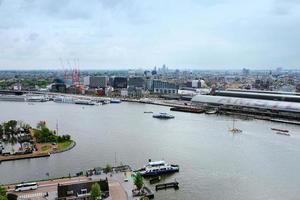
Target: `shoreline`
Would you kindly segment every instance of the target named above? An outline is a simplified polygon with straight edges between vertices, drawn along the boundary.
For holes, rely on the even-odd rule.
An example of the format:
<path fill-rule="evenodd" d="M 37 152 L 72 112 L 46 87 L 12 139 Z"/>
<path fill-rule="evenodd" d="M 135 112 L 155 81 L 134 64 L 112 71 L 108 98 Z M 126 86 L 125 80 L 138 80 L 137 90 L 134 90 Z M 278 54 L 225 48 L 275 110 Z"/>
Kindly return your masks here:
<path fill-rule="evenodd" d="M 54 150 L 50 152 L 50 154 L 54 154 L 61 153 L 68 151 L 72 149 L 76 146 L 76 142 L 72 140 L 71 139 L 71 144 L 67 147 L 63 149 L 59 150 Z"/>
<path fill-rule="evenodd" d="M 3 162 L 8 161 L 12 161 L 26 159 L 37 158 L 46 157 L 50 157 L 50 153 L 37 153 L 33 154 L 29 154 L 19 155 L 3 156 L 0 157 L 0 163 Z"/>
<path fill-rule="evenodd" d="M 63 149 L 59 150 L 52 151 L 48 152 L 39 152 L 30 154 L 16 155 L 4 156 L 0 156 L 0 165 L 1 163 L 1 162 L 12 161 L 26 159 L 40 158 L 45 157 L 50 157 L 51 154 L 62 153 L 68 151 L 72 149 L 76 146 L 76 142 L 72 140 L 71 139 L 71 144 L 67 147 Z"/>

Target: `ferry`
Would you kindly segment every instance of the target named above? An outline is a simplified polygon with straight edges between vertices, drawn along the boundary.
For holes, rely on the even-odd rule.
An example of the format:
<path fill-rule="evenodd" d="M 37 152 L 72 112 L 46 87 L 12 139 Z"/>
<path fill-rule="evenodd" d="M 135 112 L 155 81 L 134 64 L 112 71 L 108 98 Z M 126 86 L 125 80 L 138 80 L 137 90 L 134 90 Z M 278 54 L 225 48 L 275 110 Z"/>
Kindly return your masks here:
<path fill-rule="evenodd" d="M 164 119 L 171 119 L 176 118 L 174 116 L 166 113 L 158 113 L 160 114 L 155 114 L 154 113 L 153 118 Z"/>
<path fill-rule="evenodd" d="M 151 160 L 149 160 L 149 163 L 139 170 L 137 171 L 143 176 L 156 176 L 164 174 L 168 174 L 172 173 L 179 172 L 179 167 L 178 165 L 174 165 L 168 164 L 164 161 L 163 160 L 151 162 Z"/>

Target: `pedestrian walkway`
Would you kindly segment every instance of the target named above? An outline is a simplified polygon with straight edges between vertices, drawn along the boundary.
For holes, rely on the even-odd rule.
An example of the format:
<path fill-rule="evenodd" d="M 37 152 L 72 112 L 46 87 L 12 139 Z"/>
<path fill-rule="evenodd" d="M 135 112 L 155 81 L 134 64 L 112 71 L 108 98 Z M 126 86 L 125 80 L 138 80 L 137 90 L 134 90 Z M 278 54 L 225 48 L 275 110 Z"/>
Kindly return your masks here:
<path fill-rule="evenodd" d="M 40 199 L 40 197 L 43 197 L 47 194 L 43 192 L 38 192 L 40 193 L 33 193 L 25 194 L 18 196 L 18 200 L 33 199 Z"/>
<path fill-rule="evenodd" d="M 127 200 L 127 196 L 124 190 L 119 182 L 110 182 L 109 184 L 110 194 L 112 198 L 112 200 Z"/>

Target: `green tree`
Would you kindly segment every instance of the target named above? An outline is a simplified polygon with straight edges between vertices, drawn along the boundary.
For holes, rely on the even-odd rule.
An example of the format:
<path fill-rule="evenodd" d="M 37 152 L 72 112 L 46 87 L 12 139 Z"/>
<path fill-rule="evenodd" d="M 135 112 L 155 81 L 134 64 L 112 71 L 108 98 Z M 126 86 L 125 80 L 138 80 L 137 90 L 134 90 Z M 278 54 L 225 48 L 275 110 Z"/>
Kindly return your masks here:
<path fill-rule="evenodd" d="M 135 177 L 134 180 L 134 185 L 138 188 L 136 189 L 141 190 L 142 186 L 143 188 L 144 182 L 143 178 L 139 172 L 138 172 Z"/>
<path fill-rule="evenodd" d="M 92 200 L 94 200 L 99 199 L 99 198 L 101 195 L 101 189 L 99 184 L 98 183 L 94 183 L 91 188 L 91 196 Z"/>
<path fill-rule="evenodd" d="M 46 125 L 45 121 L 40 121 L 39 123 L 38 121 L 37 128 L 37 129 L 41 129 L 40 130 L 45 127 L 46 127 Z"/>
<path fill-rule="evenodd" d="M 6 191 L 7 193 L 6 189 L 2 186 L 0 186 L 0 196 L 6 196 Z"/>
<path fill-rule="evenodd" d="M 15 130 L 15 129 L 17 125 L 17 121 L 15 120 L 9 120 L 9 121 L 5 123 L 7 129 L 14 130 Z"/>
<path fill-rule="evenodd" d="M 107 164 L 103 171 L 105 172 L 103 173 L 108 173 L 112 171 L 112 169 L 111 165 Z"/>
<path fill-rule="evenodd" d="M 37 128 L 34 132 L 36 140 L 39 143 L 56 142 L 63 142 L 71 140 L 71 136 L 69 135 L 56 136 L 55 131 L 51 130 L 46 126 L 45 122 L 42 121 L 37 124 Z"/>
<path fill-rule="evenodd" d="M 1 196 L 0 194 L 0 200 L 8 200 L 6 196 Z"/>
<path fill-rule="evenodd" d="M 7 200 L 6 193 L 7 193 L 6 189 L 2 186 L 0 186 L 0 200 Z"/>

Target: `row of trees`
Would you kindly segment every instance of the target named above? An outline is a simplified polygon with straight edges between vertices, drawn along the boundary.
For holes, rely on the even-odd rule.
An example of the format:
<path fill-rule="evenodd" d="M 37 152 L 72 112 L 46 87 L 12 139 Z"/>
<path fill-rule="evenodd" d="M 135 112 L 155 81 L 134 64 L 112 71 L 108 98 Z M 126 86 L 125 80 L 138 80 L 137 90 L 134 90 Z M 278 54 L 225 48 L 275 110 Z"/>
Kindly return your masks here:
<path fill-rule="evenodd" d="M 58 143 L 67 141 L 71 140 L 71 139 L 70 135 L 64 135 L 58 136 L 55 131 L 51 130 L 47 127 L 45 122 L 43 121 L 42 121 L 37 124 L 37 127 L 34 132 L 36 140 L 39 144 L 40 143 L 57 142 L 59 142 Z"/>
<path fill-rule="evenodd" d="M 20 84 L 22 87 L 22 89 L 26 89 L 35 88 L 35 86 L 42 87 L 44 88 L 45 87 L 53 82 L 53 78 L 46 78 L 42 77 L 32 78 L 20 78 L 16 77 L 15 79 L 7 79 L 3 81 L 0 81 L 0 89 L 8 89 L 12 87 L 13 85 L 17 84 L 21 83 Z"/>

